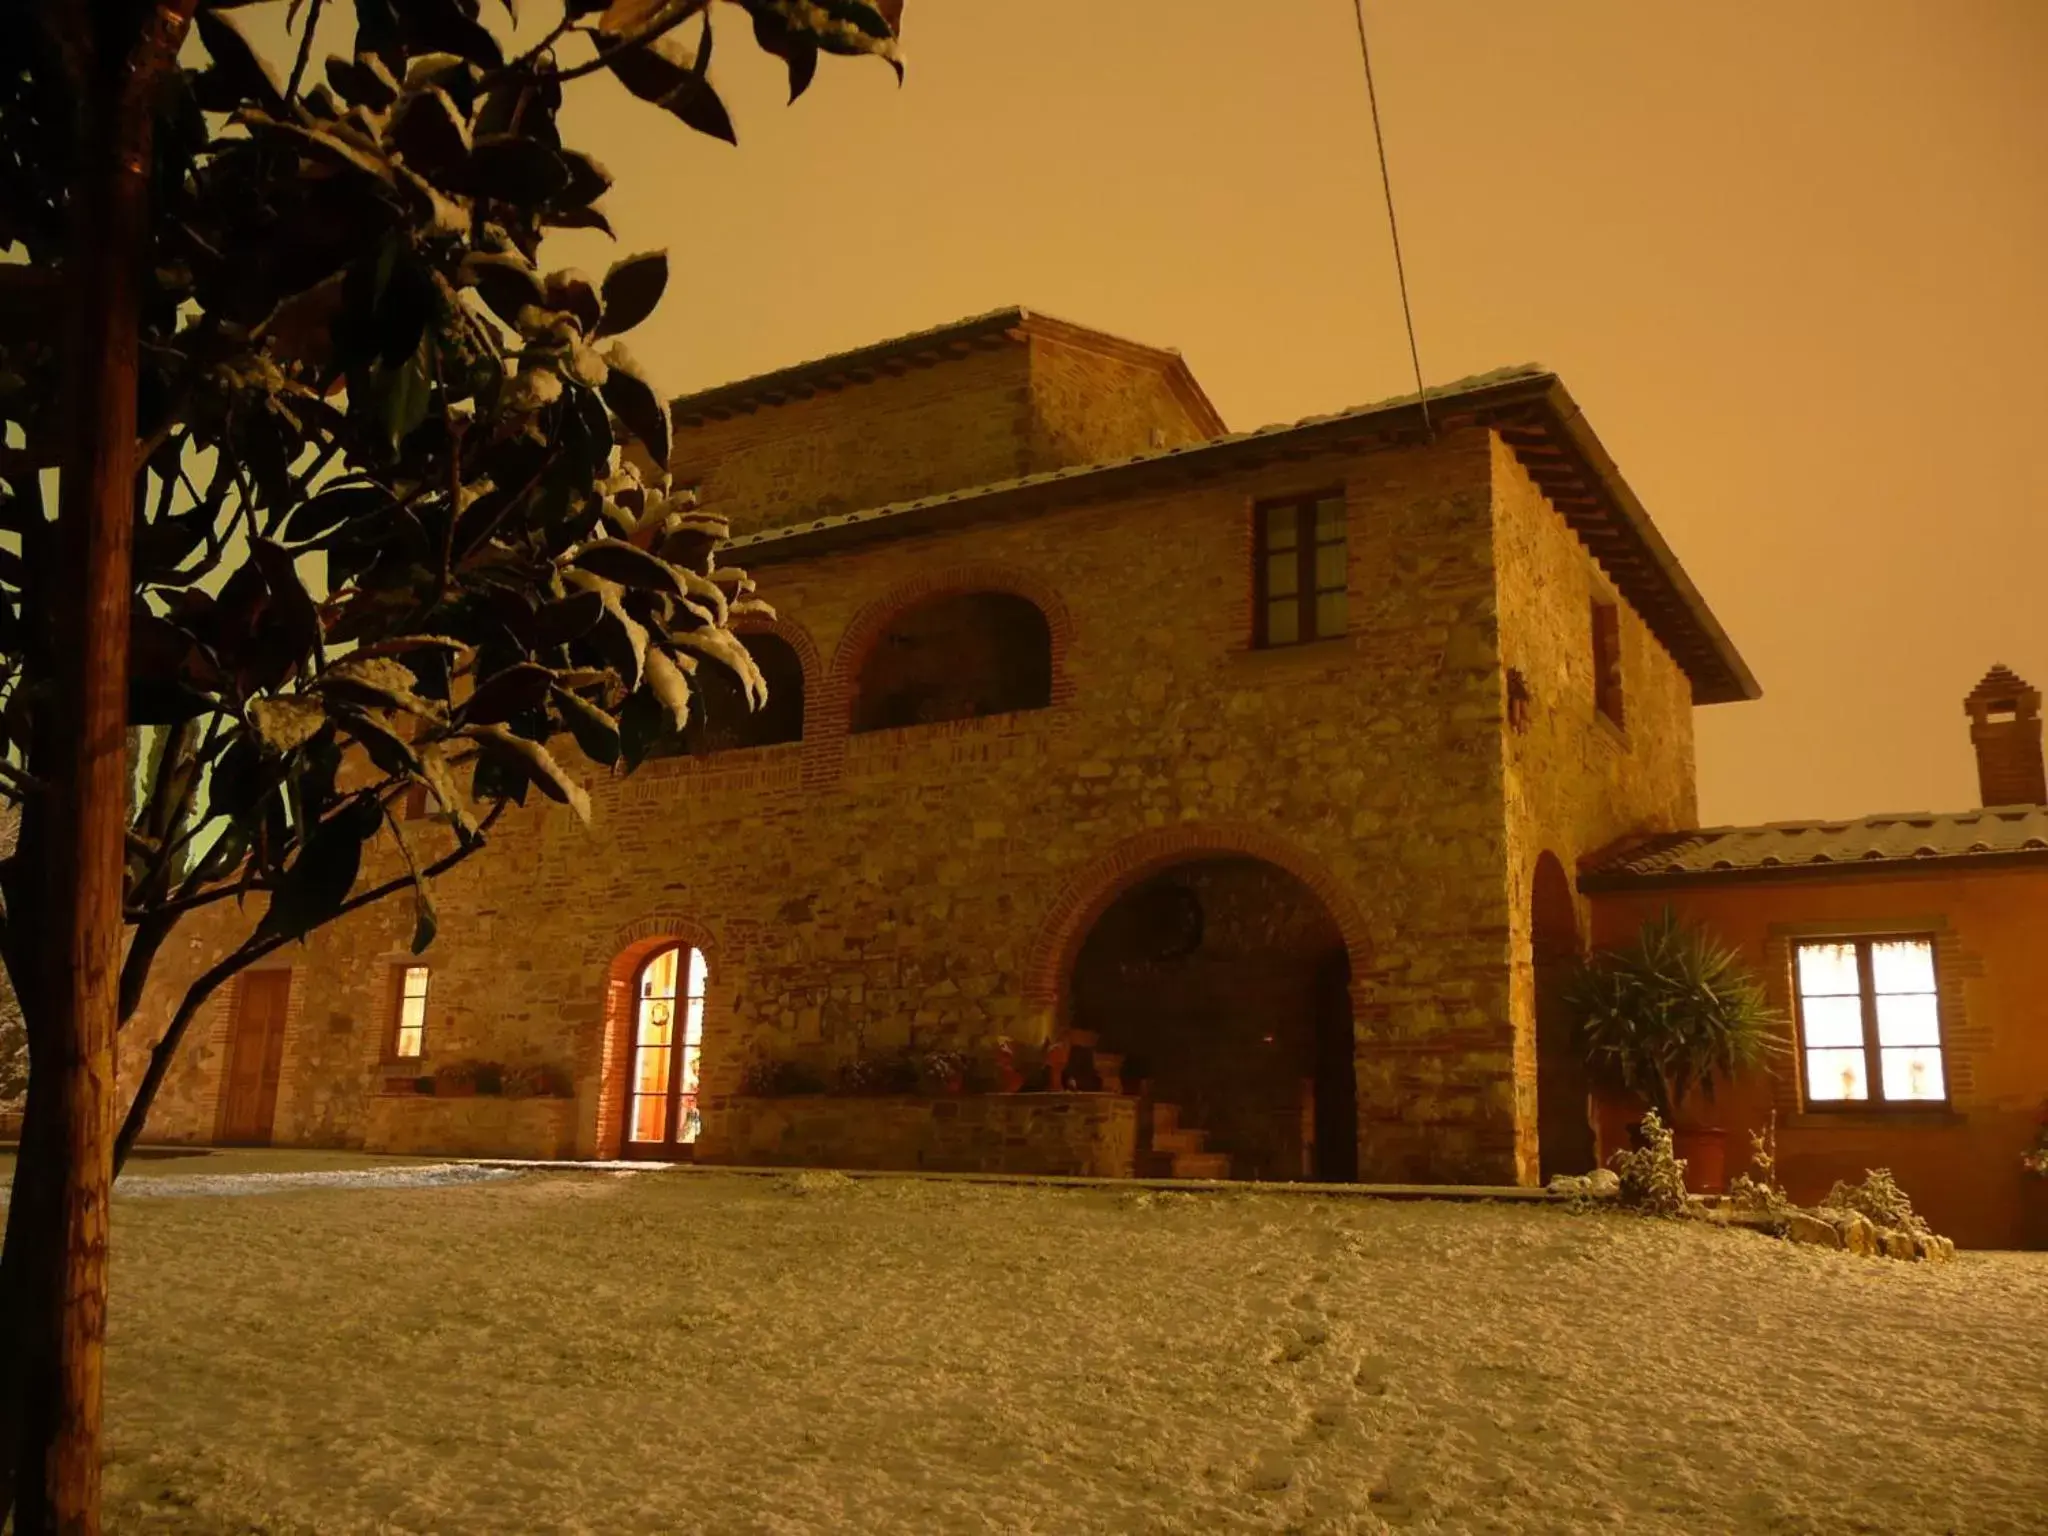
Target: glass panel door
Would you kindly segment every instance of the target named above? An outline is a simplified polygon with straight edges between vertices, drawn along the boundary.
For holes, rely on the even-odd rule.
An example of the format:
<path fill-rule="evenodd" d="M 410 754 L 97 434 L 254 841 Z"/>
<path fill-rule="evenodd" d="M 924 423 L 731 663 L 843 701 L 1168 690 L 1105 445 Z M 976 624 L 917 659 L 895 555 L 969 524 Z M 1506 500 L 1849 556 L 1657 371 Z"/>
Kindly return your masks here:
<path fill-rule="evenodd" d="M 638 1152 L 687 1147 L 696 1141 L 702 1125 L 698 1104 L 707 967 L 703 953 L 693 948 L 677 947 L 663 951 L 648 962 L 637 979 L 631 1059 L 628 1065 L 627 1142 Z"/>

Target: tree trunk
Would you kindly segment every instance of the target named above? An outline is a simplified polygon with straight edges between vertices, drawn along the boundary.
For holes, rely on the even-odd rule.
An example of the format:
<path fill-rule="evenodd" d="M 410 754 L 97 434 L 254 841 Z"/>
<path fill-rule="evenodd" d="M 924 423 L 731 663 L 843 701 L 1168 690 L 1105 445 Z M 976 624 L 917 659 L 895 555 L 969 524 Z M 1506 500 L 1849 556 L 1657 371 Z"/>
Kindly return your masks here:
<path fill-rule="evenodd" d="M 196 0 L 161 0 L 135 17 L 136 32 L 108 37 L 106 12 L 58 7 L 53 21 L 80 91 L 79 145 L 66 252 L 66 439 L 60 479 L 58 581 L 63 592 L 57 669 L 55 777 L 46 855 L 49 880 L 41 1027 L 31 1062 L 34 1134 L 26 1124 L 15 1195 L 33 1208 L 7 1246 L 28 1301 L 15 1489 L 18 1536 L 97 1536 L 100 1526 L 101 1422 L 127 797 L 127 663 L 135 477 L 139 308 L 147 244 L 155 86 L 174 63 Z"/>

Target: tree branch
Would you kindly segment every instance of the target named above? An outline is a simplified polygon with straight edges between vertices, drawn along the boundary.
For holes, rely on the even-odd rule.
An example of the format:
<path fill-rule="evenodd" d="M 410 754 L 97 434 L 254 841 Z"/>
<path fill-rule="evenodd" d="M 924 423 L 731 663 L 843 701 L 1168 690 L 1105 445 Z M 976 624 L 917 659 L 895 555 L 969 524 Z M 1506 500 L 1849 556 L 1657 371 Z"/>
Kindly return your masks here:
<path fill-rule="evenodd" d="M 712 0 L 674 0 L 680 7 L 671 18 L 665 9 L 634 32 L 622 35 L 606 45 L 600 45 L 593 59 L 568 69 L 534 73 L 532 77 L 536 83 L 559 85 L 592 73 L 609 65 L 614 59 L 657 40 L 709 6 Z"/>
<path fill-rule="evenodd" d="M 284 96 L 285 105 L 288 109 L 294 101 L 308 65 L 322 6 L 324 0 L 310 0 L 305 30 L 300 41 L 294 65 L 289 77 Z"/>
<path fill-rule="evenodd" d="M 117 1176 L 146 1124 L 148 1112 L 193 1017 L 221 985 L 245 968 L 293 940 L 281 934 L 258 938 L 252 933 L 240 946 L 197 978 L 189 987 L 165 1032 L 152 1050 L 147 1067 L 123 1123 L 114 1148 L 114 1171 Z M 486 834 L 510 802 L 497 801 L 472 838 L 426 868 L 418 878 L 429 880 L 456 866 L 486 845 Z M 410 873 L 346 900 L 336 910 L 328 923 L 412 886 L 415 877 Z"/>

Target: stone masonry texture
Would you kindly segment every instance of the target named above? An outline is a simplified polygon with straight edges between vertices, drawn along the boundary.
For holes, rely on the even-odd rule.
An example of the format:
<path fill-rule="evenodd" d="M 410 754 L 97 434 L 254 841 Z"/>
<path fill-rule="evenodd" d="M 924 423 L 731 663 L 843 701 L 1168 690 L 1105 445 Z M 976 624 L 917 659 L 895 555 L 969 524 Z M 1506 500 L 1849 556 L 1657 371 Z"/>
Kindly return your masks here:
<path fill-rule="evenodd" d="M 1495 434 L 1479 426 L 1412 445 L 1324 452 L 1185 475 L 1177 482 L 810 555 L 748 560 L 806 669 L 804 740 L 653 763 L 622 780 L 586 764 L 594 824 L 543 801 L 507 816 L 489 849 L 438 882 L 424 1063 L 387 1063 L 412 910 L 403 900 L 358 914 L 275 958 L 294 971 L 274 1140 L 307 1145 L 476 1144 L 448 1124 L 464 1101 L 379 1106 L 386 1079 L 466 1056 L 561 1067 L 577 1085 L 573 1108 L 521 1110 L 546 1146 L 603 1157 L 618 1153 L 628 994 L 638 964 L 669 941 L 697 945 L 707 956 L 704 1155 L 761 1142 L 763 1111 L 725 1125 L 750 1059 L 795 1058 L 828 1069 L 855 1050 L 910 1044 L 986 1049 L 1000 1036 L 1041 1043 L 1068 1027 L 1071 972 L 1093 921 L 1125 890 L 1178 861 L 1242 855 L 1282 870 L 1321 901 L 1350 961 L 1361 1179 L 1513 1183 L 1536 1179 L 1534 1000 L 1528 933 L 1534 865 L 1547 850 L 1566 866 L 1625 833 L 1693 825 L 1692 739 L 1687 681 Z M 1157 366 L 1114 346 L 1035 337 L 681 429 L 674 465 L 742 530 L 1190 440 L 1215 429 Z M 992 590 L 1028 597 L 1047 616 L 1053 683 L 1046 709 L 848 735 L 852 687 L 891 616 L 924 597 Z M 1251 648 L 1253 508 L 1261 499 L 1337 492 L 1347 509 L 1348 631 L 1339 637 L 1269 652 Z M 230 985 L 197 1018 L 150 1125 L 164 1139 L 210 1138 L 235 990 Z M 192 975 L 255 918 L 255 904 L 192 922 L 165 952 L 122 1064 L 127 1081 Z M 1589 614 L 1594 598 L 1620 602 L 1626 731 L 1594 711 Z M 1531 700 L 1520 728 L 1507 722 L 1510 668 Z M 448 834 L 419 823 L 424 857 Z"/>

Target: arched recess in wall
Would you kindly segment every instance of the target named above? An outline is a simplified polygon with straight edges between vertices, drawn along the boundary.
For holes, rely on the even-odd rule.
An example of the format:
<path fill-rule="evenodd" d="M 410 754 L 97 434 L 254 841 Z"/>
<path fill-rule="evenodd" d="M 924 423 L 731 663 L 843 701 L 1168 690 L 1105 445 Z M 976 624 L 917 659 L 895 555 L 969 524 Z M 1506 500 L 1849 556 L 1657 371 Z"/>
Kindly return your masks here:
<path fill-rule="evenodd" d="M 1540 1176 L 1545 1181 L 1558 1174 L 1585 1174 L 1596 1166 L 1596 1154 L 1590 1107 L 1591 1079 L 1565 999 L 1571 975 L 1581 953 L 1579 922 L 1570 878 L 1558 856 L 1546 850 L 1539 857 L 1532 877 L 1530 933 L 1536 1016 L 1537 1106 Z"/>
<path fill-rule="evenodd" d="M 742 683 L 728 668 L 702 658 L 692 679 L 691 717 L 683 730 L 660 739 L 650 757 L 703 756 L 725 751 L 800 741 L 806 736 L 810 677 L 816 674 L 816 651 L 799 629 L 779 625 L 735 627 L 735 636 L 759 667 L 769 695 L 760 709 L 750 709 Z"/>
<path fill-rule="evenodd" d="M 1065 702 L 1070 693 L 1065 666 L 1072 625 L 1066 607 L 1050 586 L 1033 575 L 1002 566 L 975 565 L 933 573 L 902 586 L 859 612 L 843 638 L 834 665 L 835 702 L 847 732 L 854 733 L 1045 708 Z"/>
<path fill-rule="evenodd" d="M 1270 864 L 1296 878 L 1322 901 L 1342 937 L 1352 973 L 1354 993 L 1369 968 L 1371 951 L 1365 921 L 1355 902 L 1318 858 L 1265 828 L 1242 823 L 1194 822 L 1140 832 L 1069 876 L 1042 919 L 1025 967 L 1022 996 L 1027 1008 L 1051 1014 L 1055 1038 L 1066 1029 L 1065 995 L 1079 951 L 1090 929 L 1114 900 L 1150 875 L 1180 863 L 1207 857 L 1242 856 Z"/>
<path fill-rule="evenodd" d="M 1100 1087 L 1108 1074 L 1155 1106 L 1138 1132 L 1141 1170 L 1158 1176 L 1211 1176 L 1348 1181 L 1357 1177 L 1359 1124 L 1356 1085 L 1358 983 L 1367 970 L 1365 927 L 1355 905 L 1319 861 L 1262 828 L 1190 824 L 1133 837 L 1071 878 L 1045 918 L 1025 971 L 1025 1002 L 1053 1019 L 1054 1064 L 1064 1080 L 1047 1086 Z"/>
<path fill-rule="evenodd" d="M 677 913 L 656 913 L 616 933 L 603 981 L 603 1013 L 597 1053 L 598 1105 L 594 1152 L 598 1156 L 686 1157 L 695 1133 L 688 1116 L 695 1107 L 696 1083 L 687 1081 L 688 1050 L 704 1050 L 720 1023 L 721 977 L 717 946 L 707 927 Z"/>

